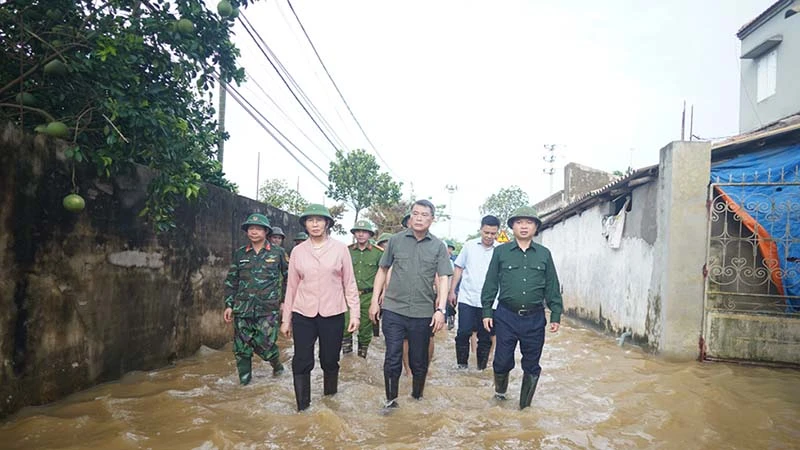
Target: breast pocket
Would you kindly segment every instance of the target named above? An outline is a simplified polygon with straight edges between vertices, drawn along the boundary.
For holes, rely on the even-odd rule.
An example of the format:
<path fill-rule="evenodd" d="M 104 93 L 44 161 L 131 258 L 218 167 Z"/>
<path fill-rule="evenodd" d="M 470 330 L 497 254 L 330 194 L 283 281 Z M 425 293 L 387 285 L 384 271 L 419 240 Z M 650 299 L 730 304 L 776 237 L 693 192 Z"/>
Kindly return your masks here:
<path fill-rule="evenodd" d="M 520 271 L 520 265 L 507 264 L 502 266 L 501 265 L 500 276 L 501 282 L 510 283 L 519 275 Z"/>
<path fill-rule="evenodd" d="M 531 276 L 533 280 L 534 286 L 536 288 L 544 288 L 546 284 L 546 266 L 542 265 L 535 265 L 530 268 Z"/>
<path fill-rule="evenodd" d="M 437 261 L 435 257 L 420 257 L 420 267 L 424 274 L 427 274 L 436 272 L 437 266 Z"/>

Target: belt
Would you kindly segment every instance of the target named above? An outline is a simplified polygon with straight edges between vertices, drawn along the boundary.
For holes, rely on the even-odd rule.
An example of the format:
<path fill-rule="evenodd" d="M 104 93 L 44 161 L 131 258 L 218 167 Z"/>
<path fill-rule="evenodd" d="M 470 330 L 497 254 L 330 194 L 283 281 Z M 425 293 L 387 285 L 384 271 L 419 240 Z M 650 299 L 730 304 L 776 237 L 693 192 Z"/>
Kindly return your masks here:
<path fill-rule="evenodd" d="M 526 317 L 540 312 L 544 310 L 544 306 L 540 304 L 534 306 L 530 308 L 520 309 L 514 309 L 502 303 L 498 305 L 501 306 L 508 311 L 517 315 L 521 317 Z"/>
<path fill-rule="evenodd" d="M 359 290 L 359 295 L 368 294 L 366 293 L 371 293 L 373 292 L 373 288 L 365 288 L 367 289 Z"/>

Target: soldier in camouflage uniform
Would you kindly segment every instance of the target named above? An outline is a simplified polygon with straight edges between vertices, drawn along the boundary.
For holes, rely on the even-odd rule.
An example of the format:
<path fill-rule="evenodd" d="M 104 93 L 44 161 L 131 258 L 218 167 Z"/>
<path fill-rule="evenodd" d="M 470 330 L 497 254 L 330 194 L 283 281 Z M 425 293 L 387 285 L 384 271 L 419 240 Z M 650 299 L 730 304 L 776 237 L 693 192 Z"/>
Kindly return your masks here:
<path fill-rule="evenodd" d="M 251 242 L 233 252 L 230 269 L 225 282 L 225 302 L 224 321 L 234 323 L 234 351 L 240 383 L 246 386 L 252 379 L 252 356 L 254 352 L 272 366 L 274 375 L 280 374 L 285 369 L 280 361 L 279 349 L 276 342 L 279 330 L 279 311 L 284 292 L 284 283 L 288 269 L 288 257 L 281 247 L 272 245 L 265 240 L 271 229 L 268 218 L 261 214 L 250 214 L 241 227 Z"/>
<path fill-rule="evenodd" d="M 285 238 L 285 234 L 281 228 L 277 226 L 273 228 L 268 237 L 269 242 L 274 246 L 278 247 L 282 247 Z"/>
<path fill-rule="evenodd" d="M 375 233 L 371 223 L 366 220 L 359 220 L 351 230 L 357 241 L 349 246 L 350 255 L 352 260 L 356 282 L 358 288 L 361 307 L 360 325 L 358 332 L 358 355 L 365 359 L 373 336 L 373 325 L 369 318 L 369 308 L 371 301 L 374 281 L 380 259 L 383 254 L 383 249 L 369 242 Z M 353 344 L 352 333 L 345 331 L 342 343 L 342 354 L 353 352 Z M 346 312 L 345 322 L 349 324 L 349 312 Z"/>

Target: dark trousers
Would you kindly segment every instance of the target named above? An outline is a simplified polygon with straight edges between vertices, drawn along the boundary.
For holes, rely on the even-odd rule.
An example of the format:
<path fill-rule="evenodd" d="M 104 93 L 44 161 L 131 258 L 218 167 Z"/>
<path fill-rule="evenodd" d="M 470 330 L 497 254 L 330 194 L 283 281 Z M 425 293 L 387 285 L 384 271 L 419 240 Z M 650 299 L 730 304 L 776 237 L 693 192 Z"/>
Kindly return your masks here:
<path fill-rule="evenodd" d="M 484 327 L 482 321 L 482 308 L 472 306 L 460 303 L 458 305 L 458 330 L 455 339 L 456 346 L 470 346 L 470 338 L 473 332 L 477 331 L 478 340 L 477 345 L 478 349 L 486 349 L 487 355 L 492 344 L 491 339 L 491 335 Z"/>
<path fill-rule="evenodd" d="M 522 366 L 524 374 L 538 376 L 542 370 L 539 363 L 544 343 L 546 322 L 544 308 L 537 309 L 533 314 L 526 316 L 521 316 L 501 305 L 497 307 L 493 315 L 493 323 L 496 339 L 496 344 L 493 365 L 494 373 L 503 374 L 510 372 L 515 366 L 514 358 L 517 342 L 519 342 L 522 355 Z"/>
<path fill-rule="evenodd" d="M 385 350 L 384 375 L 390 377 L 400 377 L 402 370 L 402 363 L 403 343 L 404 339 L 408 339 L 408 348 L 409 366 L 414 377 L 425 377 L 428 371 L 429 345 L 431 337 L 430 318 L 412 318 L 384 310 L 382 314 L 382 329 L 385 340 Z"/>
<path fill-rule="evenodd" d="M 294 345 L 294 355 L 292 361 L 292 370 L 294 375 L 309 374 L 314 367 L 314 348 L 318 337 L 319 339 L 319 360 L 323 371 L 338 371 L 344 324 L 344 313 L 329 317 L 318 316 L 310 318 L 293 311 L 292 318 L 292 330 Z"/>

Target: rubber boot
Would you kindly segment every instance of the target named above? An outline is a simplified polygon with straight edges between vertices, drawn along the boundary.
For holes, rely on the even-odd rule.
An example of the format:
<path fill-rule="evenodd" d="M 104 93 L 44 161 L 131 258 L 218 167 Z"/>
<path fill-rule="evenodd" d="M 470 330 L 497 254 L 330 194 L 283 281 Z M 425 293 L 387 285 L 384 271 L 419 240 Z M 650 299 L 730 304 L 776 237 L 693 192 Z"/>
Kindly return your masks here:
<path fill-rule="evenodd" d="M 505 400 L 508 386 L 509 378 L 509 373 L 500 374 L 495 372 L 494 376 L 495 392 L 494 398 L 498 400 Z"/>
<path fill-rule="evenodd" d="M 530 406 L 533 397 L 539 380 L 539 376 L 529 375 L 531 374 L 525 374 L 523 377 L 519 400 L 520 410 Z"/>
<path fill-rule="evenodd" d="M 342 355 L 352 353 L 353 349 L 353 346 L 352 337 L 348 338 L 344 338 L 342 341 Z"/>
<path fill-rule="evenodd" d="M 368 357 L 367 356 L 368 350 L 368 345 L 362 345 L 360 342 L 358 345 L 358 356 L 364 358 Z"/>
<path fill-rule="evenodd" d="M 426 376 L 418 376 L 414 375 L 412 379 L 412 397 L 417 400 L 422 399 L 426 378 Z"/>
<path fill-rule="evenodd" d="M 338 392 L 338 377 L 340 371 L 336 370 L 323 371 L 324 379 L 324 396 L 333 395 Z"/>
<path fill-rule="evenodd" d="M 280 361 L 279 357 L 276 356 L 276 357 L 268 361 L 272 367 L 273 371 L 273 376 L 277 376 L 283 373 L 285 369 L 283 365 Z"/>
<path fill-rule="evenodd" d="M 476 351 L 477 355 L 477 366 L 478 370 L 486 370 L 488 363 L 489 355 L 491 347 L 481 348 L 483 347 L 479 346 Z"/>
<path fill-rule="evenodd" d="M 470 350 L 469 345 L 464 346 L 456 344 L 455 348 L 456 352 L 457 365 L 459 369 L 468 369 L 468 359 Z"/>
<path fill-rule="evenodd" d="M 252 358 L 237 358 L 236 364 L 240 382 L 241 385 L 245 385 L 249 384 L 252 378 Z"/>
<path fill-rule="evenodd" d="M 306 374 L 294 375 L 293 379 L 294 383 L 294 388 L 298 411 L 302 411 L 306 409 L 310 406 L 311 380 L 311 374 Z"/>
<path fill-rule="evenodd" d="M 385 375 L 385 381 L 386 401 L 384 407 L 387 408 L 395 408 L 399 407 L 397 400 L 398 396 L 399 384 L 399 376 L 392 377 Z"/>

